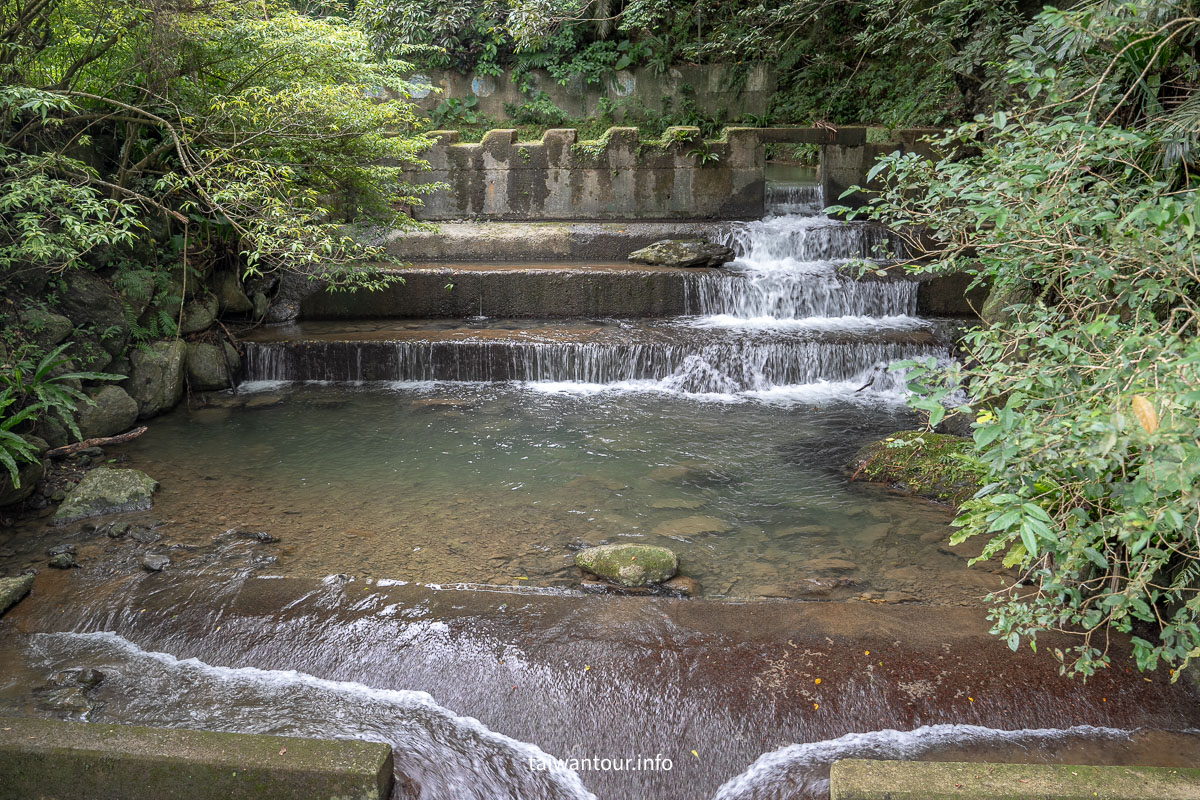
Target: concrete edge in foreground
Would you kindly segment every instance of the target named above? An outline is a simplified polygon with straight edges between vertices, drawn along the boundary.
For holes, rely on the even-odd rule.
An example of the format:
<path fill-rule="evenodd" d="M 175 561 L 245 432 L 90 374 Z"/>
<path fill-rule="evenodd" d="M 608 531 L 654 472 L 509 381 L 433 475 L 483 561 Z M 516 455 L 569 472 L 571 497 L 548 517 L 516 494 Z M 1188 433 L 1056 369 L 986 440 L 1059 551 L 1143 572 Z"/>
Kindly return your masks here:
<path fill-rule="evenodd" d="M 165 797 L 187 800 L 270 798 L 277 800 L 388 800 L 393 782 L 393 756 L 389 744 L 344 740 L 320 740 L 277 736 L 56 721 L 0 717 L 0 798 L 118 800 Z"/>
<path fill-rule="evenodd" d="M 1200 768 L 1180 768 L 943 762 L 850 760 L 837 761 L 831 768 L 831 800 L 1006 800 L 1200 800 Z"/>

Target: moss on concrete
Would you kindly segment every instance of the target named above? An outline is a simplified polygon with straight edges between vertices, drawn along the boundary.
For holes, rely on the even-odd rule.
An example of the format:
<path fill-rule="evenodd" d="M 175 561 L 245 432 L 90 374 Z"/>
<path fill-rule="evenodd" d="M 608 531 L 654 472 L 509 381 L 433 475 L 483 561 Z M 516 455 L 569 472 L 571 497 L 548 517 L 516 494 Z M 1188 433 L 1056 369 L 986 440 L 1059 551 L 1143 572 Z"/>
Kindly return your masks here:
<path fill-rule="evenodd" d="M 1200 800 L 1200 769 L 1036 764 L 957 763 L 844 760 L 834 764 L 831 771 L 831 800 L 1001 800 Z"/>
<path fill-rule="evenodd" d="M 915 495 L 957 506 L 973 496 L 980 488 L 981 468 L 973 456 L 973 444 L 969 439 L 951 435 L 912 431 L 896 433 L 861 448 L 850 465 L 851 479 L 887 483 Z"/>
<path fill-rule="evenodd" d="M 132 798 L 176 798 L 180 800 L 291 800 L 387 800 L 393 780 L 393 761 L 390 745 L 377 743 L 65 722 L 35 719 L 0 718 L 0 776 L 0 797 L 35 797 L 49 799 L 128 800 Z"/>

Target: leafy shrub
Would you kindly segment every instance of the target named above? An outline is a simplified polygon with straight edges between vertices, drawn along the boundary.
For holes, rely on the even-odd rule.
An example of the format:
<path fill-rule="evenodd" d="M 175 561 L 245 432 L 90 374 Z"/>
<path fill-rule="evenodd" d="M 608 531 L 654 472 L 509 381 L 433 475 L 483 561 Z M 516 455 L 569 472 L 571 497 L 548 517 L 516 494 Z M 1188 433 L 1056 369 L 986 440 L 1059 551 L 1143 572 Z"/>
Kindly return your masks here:
<path fill-rule="evenodd" d="M 71 384 L 76 381 L 87 380 L 99 381 L 120 380 L 125 376 L 96 372 L 66 371 L 71 362 L 62 355 L 71 344 L 65 343 L 34 361 L 36 350 L 28 345 L 15 353 L 0 371 L 0 465 L 7 470 L 14 487 L 20 488 L 19 475 L 20 463 L 36 460 L 36 450 L 21 434 L 32 429 L 41 418 L 52 414 L 78 439 L 83 438 L 73 415 L 80 405 L 94 402 Z"/>
<path fill-rule="evenodd" d="M 864 214 L 896 227 L 923 261 L 915 271 L 970 271 L 993 292 L 985 313 L 989 325 L 968 333 L 963 363 L 944 371 L 929 363 L 914 371 L 915 404 L 936 424 L 955 395 L 966 394 L 958 411 L 974 419 L 974 444 L 987 475 L 985 487 L 962 508 L 957 537 L 988 536 L 984 557 L 998 556 L 1023 571 L 1023 583 L 995 596 L 994 631 L 1015 648 L 1049 630 L 1079 636 L 1078 645 L 1053 651 L 1066 673 L 1088 675 L 1109 664 L 1109 635 L 1131 634 L 1137 666 L 1180 665 L 1200 655 L 1200 389 L 1200 192 L 1179 138 L 1183 118 L 1196 119 L 1200 22 L 1172 0 L 1140 4 L 1086 3 L 1069 12 L 1048 10 L 1039 17 L 1039 28 L 1017 42 L 1007 75 L 1019 92 L 1008 109 L 961 126 L 931 144 L 946 156 L 933 163 L 912 154 L 887 156 L 872 171 L 884 185 Z"/>

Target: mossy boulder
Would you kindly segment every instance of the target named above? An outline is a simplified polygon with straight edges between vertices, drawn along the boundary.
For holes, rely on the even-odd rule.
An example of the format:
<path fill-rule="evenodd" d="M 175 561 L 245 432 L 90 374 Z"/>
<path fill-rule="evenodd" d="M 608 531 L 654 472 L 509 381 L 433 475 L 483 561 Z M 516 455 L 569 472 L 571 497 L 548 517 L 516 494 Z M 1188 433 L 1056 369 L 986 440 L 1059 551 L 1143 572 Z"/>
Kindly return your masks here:
<path fill-rule="evenodd" d="M 235 373 L 240 369 L 240 357 L 233 346 L 226 342 L 220 346 L 206 343 L 192 343 L 188 345 L 186 367 L 189 384 L 193 391 L 204 391 L 230 388 L 231 382 L 230 369 Z"/>
<path fill-rule="evenodd" d="M 89 369 L 98 369 L 97 363 L 108 364 L 115 355 L 123 351 L 128 342 L 130 333 L 121 298 L 106 282 L 94 274 L 83 270 L 71 270 L 64 277 L 66 288 L 59 299 L 59 309 L 76 327 L 94 331 L 89 337 L 77 330 L 73 339 L 78 347 L 72 348 L 71 357 Z M 95 353 L 89 357 L 82 352 L 85 342 L 105 352 L 108 358 Z"/>
<path fill-rule="evenodd" d="M 887 483 L 915 495 L 957 506 L 969 499 L 979 490 L 982 471 L 973 455 L 973 442 L 966 438 L 947 434 L 907 431 L 893 434 L 881 440 L 870 443 L 861 448 L 849 465 L 851 479 Z"/>
<path fill-rule="evenodd" d="M 254 309 L 254 305 L 246 294 L 236 273 L 227 271 L 216 277 L 215 287 L 221 311 L 239 314 L 250 312 Z"/>
<path fill-rule="evenodd" d="M 81 404 L 77 416 L 78 425 L 84 439 L 111 436 L 129 430 L 137 419 L 139 410 L 136 401 L 125 391 L 117 386 L 107 385 L 89 393 L 92 404 Z"/>
<path fill-rule="evenodd" d="M 21 326 L 41 348 L 48 349 L 63 342 L 70 334 L 75 325 L 67 317 L 40 309 L 26 309 L 19 314 L 19 321 Z"/>
<path fill-rule="evenodd" d="M 678 560 L 675 552 L 663 547 L 638 544 L 608 544 L 582 550 L 575 554 L 575 563 L 582 569 L 604 579 L 625 587 L 637 587 L 661 583 L 674 576 L 678 568 Z"/>
<path fill-rule="evenodd" d="M 203 331 L 210 327 L 216 320 L 218 312 L 218 300 L 216 296 L 208 295 L 193 300 L 183 305 L 179 329 L 180 335 L 186 335 Z"/>
<path fill-rule="evenodd" d="M 630 254 L 628 258 L 631 262 L 650 265 L 677 267 L 719 267 L 733 260 L 735 256 L 734 251 L 727 246 L 711 243 L 704 239 L 684 239 L 662 240 L 651 244 Z"/>
<path fill-rule="evenodd" d="M 8 577 L 0 578 L 0 613 L 1 615 L 28 594 L 32 587 L 34 576 L 31 574 L 14 577 Z"/>
<path fill-rule="evenodd" d="M 143 472 L 132 469 L 116 469 L 101 467 L 87 473 L 75 488 L 71 490 L 53 517 L 53 524 L 60 525 L 89 517 L 149 509 L 153 503 L 152 497 L 159 484 Z"/>
<path fill-rule="evenodd" d="M 185 344 L 179 341 L 154 342 L 144 348 L 140 347 L 131 354 L 131 373 L 129 379 L 121 385 L 137 403 L 139 418 L 149 418 L 173 408 L 182 397 L 184 386 L 183 380 L 185 357 Z"/>

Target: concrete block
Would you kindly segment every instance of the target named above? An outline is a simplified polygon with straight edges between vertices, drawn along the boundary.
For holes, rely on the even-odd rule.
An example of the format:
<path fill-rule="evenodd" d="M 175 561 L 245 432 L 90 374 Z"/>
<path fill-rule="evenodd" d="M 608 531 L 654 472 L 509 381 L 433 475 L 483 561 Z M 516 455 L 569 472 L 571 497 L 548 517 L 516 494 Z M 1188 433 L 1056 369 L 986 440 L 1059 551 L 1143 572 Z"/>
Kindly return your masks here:
<path fill-rule="evenodd" d="M 0 718 L 0 800 L 27 798 L 43 800 L 139 800 L 170 797 L 179 800 L 244 800 L 263 798 L 281 800 L 387 800 L 393 783 L 393 759 L 390 745 L 378 743 L 67 722 L 38 719 Z"/>
<path fill-rule="evenodd" d="M 1051 800 L 1200 800 L 1200 768 L 1176 768 L 1018 764 L 845 760 L 834 763 L 831 772 L 831 800 Z"/>

